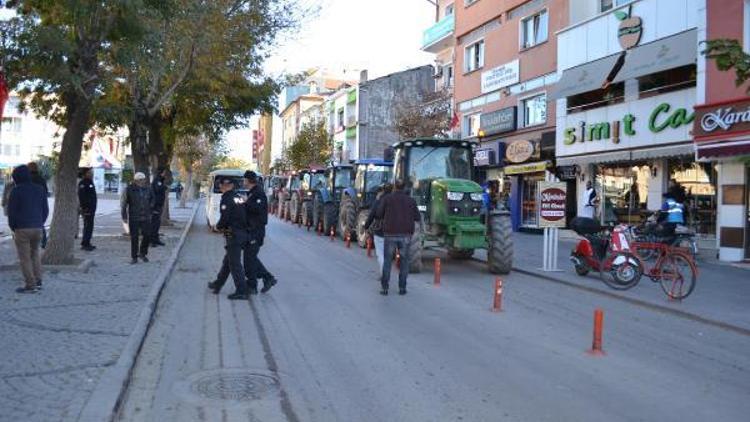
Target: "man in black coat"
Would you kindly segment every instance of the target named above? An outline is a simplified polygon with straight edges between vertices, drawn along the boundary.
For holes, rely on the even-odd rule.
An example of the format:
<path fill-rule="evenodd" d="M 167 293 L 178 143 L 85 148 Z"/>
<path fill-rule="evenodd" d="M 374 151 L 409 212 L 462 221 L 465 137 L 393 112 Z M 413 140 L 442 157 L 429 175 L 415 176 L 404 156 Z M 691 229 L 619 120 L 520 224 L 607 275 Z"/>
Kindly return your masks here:
<path fill-rule="evenodd" d="M 161 218 L 166 199 L 168 188 L 166 182 L 169 170 L 161 168 L 153 181 L 151 187 L 154 197 L 154 205 L 151 220 L 151 236 L 150 238 L 152 247 L 161 246 L 166 245 L 159 239 L 159 232 L 161 224 Z"/>
<path fill-rule="evenodd" d="M 258 256 L 259 251 L 263 244 L 265 235 L 265 230 L 268 220 L 268 210 L 267 197 L 259 183 L 259 178 L 255 172 L 247 170 L 244 175 L 244 187 L 249 190 L 246 206 L 247 218 L 249 228 L 250 238 L 249 248 L 244 257 L 245 269 L 251 294 L 257 292 L 257 278 L 263 279 L 263 287 L 260 293 L 266 293 L 277 283 L 277 279 L 268 271 Z"/>
<path fill-rule="evenodd" d="M 141 172 L 137 172 L 134 176 L 134 182 L 128 186 L 125 193 L 122 197 L 121 204 L 122 220 L 129 225 L 129 229 L 131 241 L 131 264 L 136 264 L 139 256 L 143 262 L 148 262 L 147 254 L 151 232 L 149 229 L 152 211 L 154 204 L 154 196 L 152 191 L 147 182 L 145 174 Z M 142 238 L 139 245 L 139 234 Z"/>
<path fill-rule="evenodd" d="M 90 167 L 83 171 L 83 176 L 78 185 L 78 196 L 80 213 L 83 219 L 84 224 L 81 245 L 81 249 L 88 251 L 96 249 L 91 243 L 94 225 L 94 218 L 97 206 L 97 195 L 93 180 L 93 171 Z"/>

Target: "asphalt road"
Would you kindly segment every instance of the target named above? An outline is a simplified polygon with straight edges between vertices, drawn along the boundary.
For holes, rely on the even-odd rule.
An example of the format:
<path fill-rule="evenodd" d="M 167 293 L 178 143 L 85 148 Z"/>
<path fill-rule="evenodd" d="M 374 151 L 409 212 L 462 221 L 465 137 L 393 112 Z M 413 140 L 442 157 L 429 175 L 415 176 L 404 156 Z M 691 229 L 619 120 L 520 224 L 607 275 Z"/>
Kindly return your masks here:
<path fill-rule="evenodd" d="M 746 421 L 750 412 L 750 337 L 517 273 L 505 277 L 504 312 L 490 313 L 493 278 L 479 262 L 444 261 L 441 287 L 432 286 L 432 270 L 411 277 L 408 296 L 379 296 L 374 260 L 354 246 L 350 249 L 272 218 L 261 258 L 281 282 L 269 293 L 245 302 L 227 301 L 231 281 L 219 296 L 208 293 L 205 284 L 213 278 L 223 252 L 221 236 L 208 233 L 199 214 L 161 300 L 155 322 L 143 347 L 121 414 L 121 420 L 130 421 L 681 421 Z M 604 309 L 604 356 L 594 357 L 585 352 L 591 345 L 593 310 L 598 307 Z"/>

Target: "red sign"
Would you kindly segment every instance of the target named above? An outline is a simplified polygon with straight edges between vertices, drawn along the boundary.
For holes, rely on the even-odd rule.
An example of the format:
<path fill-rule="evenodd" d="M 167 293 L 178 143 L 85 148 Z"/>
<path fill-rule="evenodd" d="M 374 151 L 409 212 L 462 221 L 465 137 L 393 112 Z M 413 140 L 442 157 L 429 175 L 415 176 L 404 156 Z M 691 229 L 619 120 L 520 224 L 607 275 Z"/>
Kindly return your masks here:
<path fill-rule="evenodd" d="M 566 223 L 566 204 L 567 200 L 566 187 L 566 183 L 554 182 L 539 182 L 540 202 L 540 212 L 539 227 L 565 227 Z"/>

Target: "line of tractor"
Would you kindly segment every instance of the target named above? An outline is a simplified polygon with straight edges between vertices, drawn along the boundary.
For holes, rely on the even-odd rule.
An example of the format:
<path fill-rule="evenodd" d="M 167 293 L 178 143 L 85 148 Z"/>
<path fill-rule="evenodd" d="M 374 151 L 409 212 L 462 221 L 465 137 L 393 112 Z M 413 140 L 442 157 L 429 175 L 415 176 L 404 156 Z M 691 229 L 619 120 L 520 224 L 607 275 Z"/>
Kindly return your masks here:
<path fill-rule="evenodd" d="M 266 189 L 269 199 L 269 210 L 281 219 L 356 243 L 364 249 L 368 243 L 364 225 L 380 186 L 398 180 L 404 180 L 411 195 L 416 201 L 422 220 L 416 229 L 410 245 L 410 272 L 422 271 L 422 253 L 425 248 L 442 248 L 453 259 L 470 259 L 477 249 L 486 249 L 488 269 L 491 273 L 505 274 L 511 271 L 513 252 L 510 216 L 506 210 L 488 210 L 484 205 L 484 192 L 481 186 L 473 181 L 473 148 L 477 146 L 470 141 L 441 139 L 415 139 L 397 142 L 386 154 L 385 159 L 365 159 L 346 164 L 310 167 L 265 178 Z"/>

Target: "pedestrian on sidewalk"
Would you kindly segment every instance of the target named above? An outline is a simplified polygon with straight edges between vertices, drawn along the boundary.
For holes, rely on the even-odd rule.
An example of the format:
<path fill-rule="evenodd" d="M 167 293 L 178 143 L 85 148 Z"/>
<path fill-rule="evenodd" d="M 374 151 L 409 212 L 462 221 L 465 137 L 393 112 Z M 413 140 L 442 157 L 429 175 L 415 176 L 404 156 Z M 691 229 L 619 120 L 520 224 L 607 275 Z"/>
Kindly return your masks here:
<path fill-rule="evenodd" d="M 28 162 L 27 166 L 31 175 L 31 182 L 43 188 L 44 192 L 45 198 L 49 198 L 49 192 L 47 182 L 45 178 L 41 174 L 39 170 L 38 166 L 36 162 Z M 42 249 L 46 248 L 47 240 L 47 235 L 46 228 L 42 226 L 42 240 L 40 245 Z"/>
<path fill-rule="evenodd" d="M 166 183 L 169 176 L 169 170 L 164 168 L 160 168 L 152 183 L 152 189 L 154 197 L 154 203 L 151 220 L 151 233 L 150 237 L 151 247 L 164 246 L 165 244 L 159 239 L 159 233 L 163 209 L 165 204 L 168 191 Z"/>
<path fill-rule="evenodd" d="M 583 194 L 582 203 L 583 201 L 583 207 L 579 217 L 594 218 L 596 208 L 599 203 L 598 195 L 596 191 L 593 186 L 592 181 L 588 180 L 586 184 L 586 189 Z"/>
<path fill-rule="evenodd" d="M 245 205 L 249 230 L 249 247 L 244 256 L 244 261 L 245 269 L 251 294 L 257 294 L 257 280 L 262 279 L 264 283 L 260 293 L 266 293 L 277 283 L 277 279 L 268 271 L 258 256 L 261 247 L 263 246 L 265 234 L 265 230 L 268 220 L 268 209 L 267 196 L 259 183 L 259 178 L 255 172 L 249 170 L 244 173 L 243 180 L 244 187 L 248 190 L 248 197 Z"/>
<path fill-rule="evenodd" d="M 83 176 L 78 185 L 78 190 L 79 208 L 84 224 L 81 245 L 81 249 L 88 251 L 92 251 L 96 248 L 91 243 L 94 225 L 94 219 L 97 206 L 97 195 L 93 180 L 93 171 L 91 168 L 83 169 Z"/>
<path fill-rule="evenodd" d="M 246 197 L 235 190 L 234 181 L 229 177 L 222 177 L 219 182 L 219 187 L 222 194 L 220 205 L 220 219 L 216 227 L 224 233 L 226 252 L 219 272 L 215 281 L 208 283 L 208 288 L 212 290 L 214 294 L 218 294 L 225 283 L 230 273 L 234 281 L 236 290 L 227 297 L 231 300 L 241 300 L 249 298 L 246 277 L 242 262 L 243 254 L 247 254 L 249 243 L 249 229 L 247 221 L 247 212 L 245 208 Z"/>
<path fill-rule="evenodd" d="M 370 210 L 364 228 L 372 238 L 377 261 L 379 265 L 378 270 L 379 278 L 382 278 L 382 270 L 384 262 L 384 243 L 383 222 L 381 218 L 376 218 L 376 212 L 379 206 L 383 196 L 392 192 L 393 188 L 391 184 L 387 183 L 378 188 L 375 200 Z"/>
<path fill-rule="evenodd" d="M 4 185 L 2 200 L 2 204 L 3 211 L 5 216 L 8 216 L 8 202 L 11 192 L 15 186 L 15 184 L 11 177 Z"/>
<path fill-rule="evenodd" d="M 122 219 L 124 223 L 128 224 L 131 242 L 131 264 L 137 264 L 139 256 L 143 262 L 148 262 L 147 254 L 151 232 L 149 229 L 152 212 L 154 204 L 154 196 L 152 191 L 147 182 L 145 174 L 141 172 L 137 172 L 134 176 L 134 182 L 127 187 L 126 191 L 121 200 L 121 207 Z M 139 236 L 140 234 L 141 240 L 139 245 Z"/>
<path fill-rule="evenodd" d="M 410 261 L 409 250 L 412 236 L 415 229 L 415 224 L 421 221 L 415 200 L 404 191 L 405 185 L 404 180 L 397 180 L 394 185 L 393 192 L 382 197 L 375 216 L 383 220 L 384 248 L 384 263 L 382 268 L 381 291 L 382 296 L 388 294 L 392 260 L 397 249 L 399 250 L 401 262 L 399 272 L 399 294 L 404 296 L 407 292 L 406 288 Z"/>
<path fill-rule="evenodd" d="M 180 200 L 182 195 L 183 187 L 181 183 L 181 182 L 178 181 L 175 187 L 175 196 L 176 200 Z"/>
<path fill-rule="evenodd" d="M 43 187 L 32 183 L 31 176 L 28 166 L 22 165 L 13 170 L 12 175 L 15 185 L 9 195 L 8 204 L 8 224 L 12 232 L 25 284 L 25 285 L 15 290 L 20 293 L 36 293 L 42 286 L 42 273 L 40 249 L 42 238 L 42 231 L 49 212 L 47 200 Z"/>

